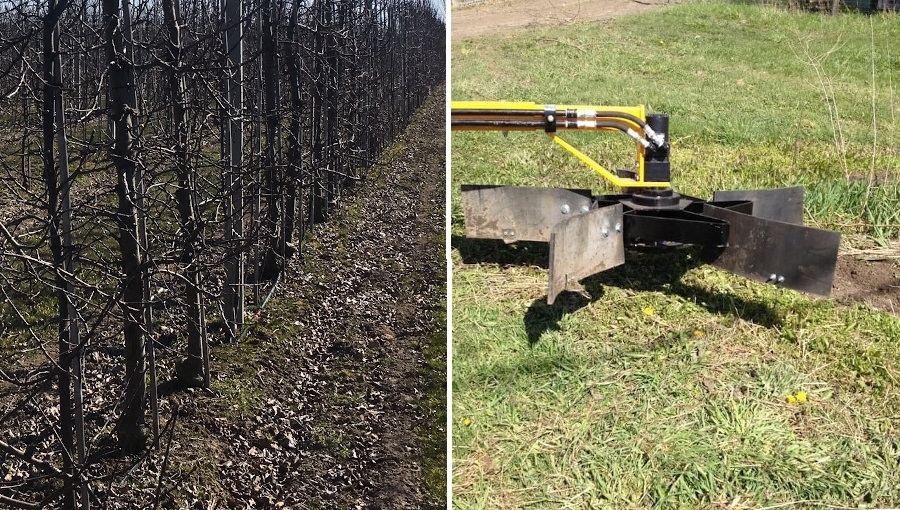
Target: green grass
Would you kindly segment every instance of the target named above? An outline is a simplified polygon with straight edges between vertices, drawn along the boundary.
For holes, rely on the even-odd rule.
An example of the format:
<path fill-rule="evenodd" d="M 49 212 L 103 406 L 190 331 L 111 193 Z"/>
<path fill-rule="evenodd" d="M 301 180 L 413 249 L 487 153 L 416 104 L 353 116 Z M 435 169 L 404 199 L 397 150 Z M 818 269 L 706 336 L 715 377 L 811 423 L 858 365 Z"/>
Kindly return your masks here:
<path fill-rule="evenodd" d="M 436 499 L 444 501 L 447 490 L 447 457 L 446 440 L 447 404 L 446 381 L 435 374 L 447 374 L 447 331 L 445 327 L 428 336 L 424 350 L 425 366 L 420 370 L 428 382 L 423 389 L 425 394 L 424 406 L 429 411 L 420 427 L 419 432 L 423 438 L 423 452 L 421 457 L 426 488 Z M 434 324 L 447 324 L 445 310 L 434 310 Z M 435 433 L 442 430 L 443 434 Z"/>
<path fill-rule="evenodd" d="M 900 505 L 900 449 L 898 373 L 900 322 L 894 315 L 754 283 L 696 263 L 695 253 L 626 254 L 627 264 L 582 281 L 590 297 L 563 293 L 554 306 L 545 305 L 547 248 L 536 245 L 499 246 L 455 238 L 453 245 L 453 503 L 455 508 L 732 508 L 880 507 Z M 643 103 L 672 115 L 674 184 L 685 193 L 704 197 L 716 190 L 805 184 L 808 223 L 841 230 L 847 243 L 857 247 L 897 240 L 898 161 L 891 73 L 900 70 L 900 52 L 889 45 L 900 33 L 896 17 L 850 15 L 828 17 L 716 2 L 697 2 L 612 21 L 536 30 L 454 44 L 452 98 L 627 105 Z M 462 237 L 461 182 L 604 188 L 593 175 L 538 134 L 453 133 L 452 140 L 452 234 Z M 611 167 L 630 165 L 631 145 L 617 139 L 568 136 Z M 805 56 L 826 54 L 839 41 L 819 70 L 803 63 Z M 837 106 L 839 120 L 831 122 L 826 94 Z M 809 395 L 806 403 L 787 403 L 799 390 Z M 876 79 L 874 124 L 872 78 L 873 51 Z"/>

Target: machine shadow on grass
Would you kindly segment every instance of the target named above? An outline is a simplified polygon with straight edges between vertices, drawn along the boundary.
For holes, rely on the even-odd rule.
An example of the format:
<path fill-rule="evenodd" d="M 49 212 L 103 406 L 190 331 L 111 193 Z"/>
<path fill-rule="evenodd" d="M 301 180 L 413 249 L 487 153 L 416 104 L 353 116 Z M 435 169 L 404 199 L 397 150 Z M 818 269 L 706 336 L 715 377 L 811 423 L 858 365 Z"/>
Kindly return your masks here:
<path fill-rule="evenodd" d="M 781 318 L 770 303 L 760 300 L 751 300 L 730 294 L 724 294 L 683 282 L 682 277 L 688 271 L 702 264 L 697 248 L 685 247 L 659 252 L 626 251 L 626 264 L 589 277 L 580 282 L 585 292 L 565 292 L 559 295 L 553 305 L 548 305 L 546 295 L 537 298 L 529 307 L 523 319 L 528 338 L 529 346 L 534 346 L 546 331 L 558 331 L 560 321 L 566 316 L 603 298 L 605 287 L 612 286 L 644 291 L 662 291 L 679 296 L 688 301 L 699 304 L 712 313 L 724 315 L 737 313 L 740 318 L 768 328 L 781 326 Z M 509 245 L 497 240 L 470 239 L 459 236 L 451 236 L 451 245 L 458 250 L 464 263 L 494 263 L 502 265 L 528 265 L 547 269 L 549 256 L 548 243 L 522 242 Z"/>
<path fill-rule="evenodd" d="M 468 238 L 463 236 L 451 235 L 451 247 L 458 250 L 463 262 L 467 264 L 492 263 L 503 265 L 512 265 L 533 266 L 548 270 L 549 254 L 549 244 L 544 242 L 520 241 L 509 245 L 501 240 Z"/>

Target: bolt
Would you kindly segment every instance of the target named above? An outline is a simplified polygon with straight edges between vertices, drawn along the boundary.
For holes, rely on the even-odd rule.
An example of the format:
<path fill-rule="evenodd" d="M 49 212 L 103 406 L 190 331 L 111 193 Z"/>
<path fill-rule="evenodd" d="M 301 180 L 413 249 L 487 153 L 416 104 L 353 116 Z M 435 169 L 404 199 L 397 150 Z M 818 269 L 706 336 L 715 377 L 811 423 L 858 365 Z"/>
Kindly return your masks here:
<path fill-rule="evenodd" d="M 609 228 L 606 226 L 605 225 L 602 229 L 603 238 L 608 237 L 609 233 Z"/>
<path fill-rule="evenodd" d="M 547 118 L 548 122 L 554 122 L 555 120 L 555 116 L 553 115 L 549 115 Z"/>
<path fill-rule="evenodd" d="M 589 210 L 589 206 L 587 205 L 582 205 L 580 208 L 580 212 L 583 213 L 587 213 Z"/>
<path fill-rule="evenodd" d="M 622 224 L 620 223 L 616 223 L 614 228 L 616 232 L 621 232 L 622 230 Z"/>
<path fill-rule="evenodd" d="M 570 206 L 567 204 L 563 204 L 560 209 L 562 214 L 568 214 L 570 211 Z"/>
<path fill-rule="evenodd" d="M 773 282 L 777 281 L 777 275 L 773 273 L 769 276 L 768 281 L 773 281 Z"/>
<path fill-rule="evenodd" d="M 784 282 L 785 278 L 783 275 L 779 275 L 777 278 L 777 283 L 779 283 L 779 284 Z"/>

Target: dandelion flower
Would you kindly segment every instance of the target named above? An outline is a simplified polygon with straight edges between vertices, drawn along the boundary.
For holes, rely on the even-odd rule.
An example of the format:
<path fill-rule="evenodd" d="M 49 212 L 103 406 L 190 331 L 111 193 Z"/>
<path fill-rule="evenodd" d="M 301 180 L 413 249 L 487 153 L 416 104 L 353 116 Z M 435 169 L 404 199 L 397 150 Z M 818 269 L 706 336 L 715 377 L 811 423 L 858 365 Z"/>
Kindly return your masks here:
<path fill-rule="evenodd" d="M 786 397 L 786 402 L 789 404 L 793 404 L 797 402 L 797 398 L 793 395 L 790 395 Z"/>
<path fill-rule="evenodd" d="M 696 337 L 701 337 L 705 335 L 705 333 L 703 330 L 699 329 L 695 329 L 692 334 Z"/>
<path fill-rule="evenodd" d="M 471 419 L 467 417 L 468 418 L 464 418 L 462 423 L 465 427 L 469 427 L 471 425 L 472 421 Z"/>
<path fill-rule="evenodd" d="M 650 316 L 654 314 L 654 310 L 653 308 L 648 306 L 649 307 L 644 307 L 643 310 L 642 310 L 645 315 Z"/>
<path fill-rule="evenodd" d="M 797 401 L 799 403 L 803 403 L 807 402 L 807 394 L 803 391 L 799 391 L 795 393 L 796 402 Z"/>

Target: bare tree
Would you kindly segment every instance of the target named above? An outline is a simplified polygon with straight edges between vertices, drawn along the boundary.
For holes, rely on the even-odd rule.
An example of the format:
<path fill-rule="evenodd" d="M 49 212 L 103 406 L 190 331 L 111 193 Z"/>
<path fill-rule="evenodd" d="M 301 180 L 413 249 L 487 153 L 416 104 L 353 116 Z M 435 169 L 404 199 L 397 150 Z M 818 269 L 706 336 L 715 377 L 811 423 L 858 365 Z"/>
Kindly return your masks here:
<path fill-rule="evenodd" d="M 81 366 L 81 349 L 73 281 L 74 267 L 68 150 L 63 108 L 61 67 L 59 49 L 59 19 L 67 4 L 66 0 L 59 3 L 50 0 L 44 20 L 43 33 L 44 56 L 43 63 L 44 96 L 43 127 L 44 181 L 48 192 L 47 203 L 50 248 L 53 256 L 58 314 L 59 357 L 56 369 L 60 409 L 59 431 L 63 449 L 63 471 L 69 479 L 70 488 L 64 492 L 63 506 L 68 510 L 75 510 L 78 494 L 76 465 L 85 461 Z M 85 494 L 84 505 L 90 506 Z M 54 146 L 58 149 L 54 155 Z"/>
<path fill-rule="evenodd" d="M 264 162 L 265 174 L 263 191 L 266 201 L 267 211 L 264 224 L 264 228 L 268 235 L 263 266 L 259 271 L 263 280 L 274 280 L 281 271 L 283 264 L 285 246 L 279 231 L 279 222 L 281 210 L 279 167 L 277 157 L 278 146 L 280 139 L 280 120 L 278 99 L 279 95 L 279 67 L 277 33 L 277 12 L 274 0 L 262 0 L 260 14 L 262 22 L 262 35 L 261 40 L 266 140 Z"/>
<path fill-rule="evenodd" d="M 187 336 L 188 356 L 178 367 L 179 378 L 189 386 L 209 386 L 208 363 L 208 347 L 205 324 L 205 312 L 202 299 L 200 271 L 197 258 L 198 243 L 202 237 L 203 224 L 196 199 L 195 169 L 191 167 L 188 155 L 189 128 L 185 110 L 185 86 L 183 75 L 180 2 L 176 0 L 163 0 L 162 4 L 168 36 L 167 45 L 166 68 L 172 113 L 173 162 L 178 181 L 178 185 L 175 194 L 179 215 L 182 238 L 182 250 L 180 261 L 183 266 L 186 292 L 185 300 L 187 307 Z"/>
<path fill-rule="evenodd" d="M 125 350 L 126 384 L 124 409 L 117 427 L 119 443 L 123 450 L 130 453 L 140 451 L 145 445 L 147 433 L 145 429 L 146 367 L 143 305 L 143 275 L 137 229 L 136 158 L 133 133 L 136 109 L 134 72 L 131 52 L 126 40 L 131 40 L 130 7 L 127 0 L 103 0 L 104 30 L 105 35 L 109 77 L 107 114 L 110 120 L 110 157 L 117 173 L 116 191 L 118 202 L 116 216 L 122 275 L 123 298 L 120 305 L 124 320 L 123 329 Z"/>
<path fill-rule="evenodd" d="M 224 296 L 225 321 L 230 340 L 236 339 L 238 328 L 243 324 L 244 308 L 244 258 L 239 248 L 244 236 L 243 221 L 244 205 L 242 172 L 243 156 L 243 123 L 242 119 L 244 98 L 243 89 L 243 48 L 244 44 L 242 6 L 240 0 L 225 0 L 225 31 L 226 73 L 225 94 L 226 108 L 223 150 L 227 168 L 224 180 L 226 193 L 225 234 L 235 252 L 226 260 L 226 285 Z"/>

